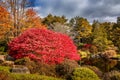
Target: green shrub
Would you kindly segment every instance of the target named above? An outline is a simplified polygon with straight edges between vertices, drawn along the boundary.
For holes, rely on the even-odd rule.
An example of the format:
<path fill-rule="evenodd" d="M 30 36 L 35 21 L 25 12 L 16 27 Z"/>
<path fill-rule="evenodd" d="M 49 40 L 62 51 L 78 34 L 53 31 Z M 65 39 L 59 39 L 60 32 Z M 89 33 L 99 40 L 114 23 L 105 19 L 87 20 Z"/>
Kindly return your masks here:
<path fill-rule="evenodd" d="M 72 80 L 100 80 L 98 76 L 91 70 L 89 68 L 83 67 L 79 67 L 81 68 L 77 68 L 73 71 Z"/>
<path fill-rule="evenodd" d="M 24 58 L 23 58 L 15 60 L 15 64 L 18 65 L 25 65 L 26 63 L 26 62 L 30 59 L 26 57 Z"/>
<path fill-rule="evenodd" d="M 120 74 L 116 75 L 115 75 L 111 77 L 111 80 L 120 80 Z"/>
<path fill-rule="evenodd" d="M 0 80 L 13 80 L 11 76 L 10 78 L 10 74 L 9 76 L 10 73 L 10 69 L 12 68 L 4 66 L 0 66 Z"/>
<path fill-rule="evenodd" d="M 95 66 L 84 65 L 83 67 L 86 67 L 90 69 L 95 72 L 98 76 L 100 78 L 104 77 L 103 76 L 103 73 L 100 69 Z"/>
<path fill-rule="evenodd" d="M 0 52 L 6 52 L 8 48 L 7 43 L 7 41 L 5 40 L 0 40 Z"/>
<path fill-rule="evenodd" d="M 4 52 L 5 48 L 4 46 L 1 46 L 0 49 L 1 52 Z"/>
<path fill-rule="evenodd" d="M 71 74 L 75 68 L 79 67 L 78 63 L 76 61 L 72 60 L 66 59 L 64 62 L 56 66 L 56 72 L 59 77 L 62 77 L 68 79 L 70 78 Z"/>
<path fill-rule="evenodd" d="M 113 70 L 113 71 L 105 73 L 103 77 L 103 80 L 120 80 L 120 72 L 118 71 Z"/>
<path fill-rule="evenodd" d="M 25 58 L 19 59 L 15 61 L 15 64 L 20 65 L 25 65 L 27 68 L 28 66 L 28 68 L 30 71 L 30 73 L 35 74 L 37 74 L 49 76 L 54 76 L 55 77 L 56 76 L 55 65 L 51 65 L 40 62 L 35 61 L 31 60 L 27 57 Z"/>
<path fill-rule="evenodd" d="M 40 75 L 34 74 L 21 74 L 9 73 L 2 71 L 0 71 L 0 80 L 62 80 L 64 79 L 52 77 Z"/>
<path fill-rule="evenodd" d="M 51 77 L 45 76 L 34 74 L 11 74 L 11 76 L 13 79 L 14 80 L 63 80 L 63 79 Z"/>
<path fill-rule="evenodd" d="M 7 55 L 9 53 L 5 52 L 2 52 L 1 50 L 0 55 Z"/>
<path fill-rule="evenodd" d="M 12 69 L 10 67 L 2 66 L 0 66 L 0 71 L 4 71 L 5 72 L 10 73 L 10 69 Z"/>
<path fill-rule="evenodd" d="M 51 76 L 56 77 L 55 65 L 51 65 L 44 63 L 40 62 L 36 62 L 36 66 L 33 68 L 32 72 L 35 73 L 37 73 L 41 75 Z M 33 71 L 34 71 L 35 72 L 33 72 Z"/>
<path fill-rule="evenodd" d="M 51 77 L 42 75 L 34 74 L 20 74 L 10 73 L 10 69 L 12 69 L 10 67 L 0 66 L 0 80 L 63 80 L 63 79 Z"/>

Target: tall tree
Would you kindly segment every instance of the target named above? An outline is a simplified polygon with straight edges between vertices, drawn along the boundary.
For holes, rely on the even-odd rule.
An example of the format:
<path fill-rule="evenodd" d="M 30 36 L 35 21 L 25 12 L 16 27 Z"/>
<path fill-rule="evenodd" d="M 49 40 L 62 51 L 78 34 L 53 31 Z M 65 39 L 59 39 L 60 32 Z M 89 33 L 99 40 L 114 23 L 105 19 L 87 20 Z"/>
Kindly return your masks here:
<path fill-rule="evenodd" d="M 53 25 L 55 23 L 65 24 L 67 22 L 67 18 L 66 20 L 65 16 L 55 16 L 51 14 L 48 15 L 48 16 L 44 18 L 42 22 L 44 22 L 42 23 L 48 26 L 48 28 L 52 28 L 51 25 Z"/>
<path fill-rule="evenodd" d="M 23 26 L 19 23 L 23 23 L 19 21 L 22 21 L 24 19 L 25 13 L 25 8 L 27 4 L 27 1 L 29 0 L 1 0 L 2 5 L 1 3 L 1 5 L 7 8 L 12 18 L 12 20 L 13 24 L 12 24 L 14 28 L 13 30 L 14 36 L 17 36 L 20 32 L 21 26 Z M 4 4 L 3 5 L 3 3 L 4 3 Z"/>
<path fill-rule="evenodd" d="M 26 11 L 25 18 L 22 23 L 23 23 L 24 27 L 23 25 L 22 30 L 25 30 L 29 28 L 46 28 L 45 25 L 43 25 L 41 21 L 42 21 L 40 17 L 39 17 L 34 9 L 29 9 Z"/>
<path fill-rule="evenodd" d="M 35 27 L 38 26 L 42 28 L 44 27 L 40 26 L 41 25 L 42 25 L 40 18 L 37 16 L 36 12 L 32 9 L 28 9 L 27 5 L 28 6 L 29 5 L 28 2 L 29 4 L 28 0 L 0 0 L 0 4 L 2 7 L 6 7 L 7 11 L 9 11 L 10 17 L 11 15 L 11 20 L 9 20 L 13 22 L 10 24 L 14 27 L 10 30 L 9 34 L 13 34 L 13 38 L 19 35 L 23 30 L 31 27 L 32 25 L 32 27 L 35 26 Z"/>
<path fill-rule="evenodd" d="M 90 36 L 92 32 L 92 27 L 87 20 L 87 19 L 77 16 L 77 17 L 72 18 L 69 23 L 71 27 L 73 27 L 74 34 L 75 36 L 75 40 L 76 44 L 83 43 L 89 43 L 87 42 L 88 40 L 88 39 Z"/>
<path fill-rule="evenodd" d="M 105 22 L 101 24 L 104 26 L 104 27 L 107 34 L 107 38 L 110 40 L 112 40 L 111 37 L 112 39 L 112 34 L 113 30 L 112 30 L 115 23 L 107 22 Z"/>
<path fill-rule="evenodd" d="M 99 51 L 104 51 L 108 46 L 112 44 L 113 43 L 109 40 L 108 40 L 107 36 L 107 32 L 105 30 L 105 26 L 101 24 L 99 22 L 92 24 L 94 25 L 93 34 L 92 32 L 93 40 L 93 44 L 97 46 Z"/>
<path fill-rule="evenodd" d="M 6 8 L 5 8 L 1 6 L 0 7 L 0 39 L 6 39 L 8 37 L 8 33 L 12 28 L 11 22 L 12 23 L 10 19 L 11 19 L 11 17 L 9 13 Z"/>

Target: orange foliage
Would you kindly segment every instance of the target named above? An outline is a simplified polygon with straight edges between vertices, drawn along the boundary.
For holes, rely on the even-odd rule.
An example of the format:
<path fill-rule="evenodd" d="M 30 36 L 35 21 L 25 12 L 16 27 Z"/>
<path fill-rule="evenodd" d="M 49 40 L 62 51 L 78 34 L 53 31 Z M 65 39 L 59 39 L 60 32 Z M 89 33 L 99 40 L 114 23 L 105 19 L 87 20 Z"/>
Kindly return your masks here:
<path fill-rule="evenodd" d="M 41 19 L 34 10 L 35 9 L 28 9 L 26 12 L 26 13 L 25 25 L 22 27 L 24 27 L 23 30 L 25 30 L 29 28 L 34 28 L 32 27 L 36 28 L 39 28 L 46 29 L 46 26 L 41 23 Z"/>
<path fill-rule="evenodd" d="M 11 13 L 9 13 L 7 9 L 1 6 L 0 7 L 0 39 L 6 39 L 10 40 L 18 35 L 13 35 L 16 33 L 14 32 L 19 32 L 20 33 L 27 29 L 32 28 L 41 28 L 39 29 L 43 28 L 41 29 L 46 29 L 46 26 L 42 24 L 41 19 L 33 9 L 29 9 L 25 12 L 25 16 L 23 17 L 21 17 L 19 18 L 17 24 L 16 22 L 16 26 L 14 26 L 14 21 Z"/>
<path fill-rule="evenodd" d="M 12 26 L 11 25 L 11 21 L 10 20 L 11 18 L 9 13 L 4 7 L 0 6 L 0 39 L 3 39 Z"/>

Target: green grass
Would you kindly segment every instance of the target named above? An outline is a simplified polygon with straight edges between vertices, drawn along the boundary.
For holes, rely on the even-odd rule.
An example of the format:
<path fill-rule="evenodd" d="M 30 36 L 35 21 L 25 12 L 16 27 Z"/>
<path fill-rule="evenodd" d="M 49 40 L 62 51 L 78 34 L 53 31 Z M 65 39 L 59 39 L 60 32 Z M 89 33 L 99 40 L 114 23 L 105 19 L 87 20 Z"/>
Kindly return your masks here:
<path fill-rule="evenodd" d="M 12 80 L 64 80 L 62 79 L 53 77 L 41 75 L 35 74 L 20 74 L 16 73 L 18 74 L 14 73 L 10 73 L 10 69 L 12 69 L 10 67 L 2 66 L 0 66 L 0 72 L 3 72 L 4 74 L 4 72 L 8 74 L 10 78 L 11 76 Z"/>

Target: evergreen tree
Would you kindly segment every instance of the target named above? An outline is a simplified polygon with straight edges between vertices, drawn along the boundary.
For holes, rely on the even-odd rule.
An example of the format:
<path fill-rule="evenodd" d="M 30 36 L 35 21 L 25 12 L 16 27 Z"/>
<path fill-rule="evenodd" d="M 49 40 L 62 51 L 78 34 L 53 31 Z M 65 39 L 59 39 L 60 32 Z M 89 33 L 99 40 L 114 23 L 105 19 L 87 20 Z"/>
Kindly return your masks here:
<path fill-rule="evenodd" d="M 93 38 L 93 42 L 92 43 L 98 47 L 98 51 L 103 51 L 110 45 L 111 45 L 112 42 L 109 40 L 108 41 L 106 30 L 105 32 L 105 28 L 104 25 L 101 24 L 97 22 L 98 23 L 94 23 L 94 27 L 92 36 Z"/>
<path fill-rule="evenodd" d="M 48 15 L 48 16 L 44 18 L 42 22 L 43 22 L 43 24 L 47 25 L 50 30 L 52 28 L 51 24 L 52 25 L 57 22 L 61 24 L 65 24 L 67 22 L 67 18 L 66 20 L 65 16 L 54 16 L 51 14 Z"/>

